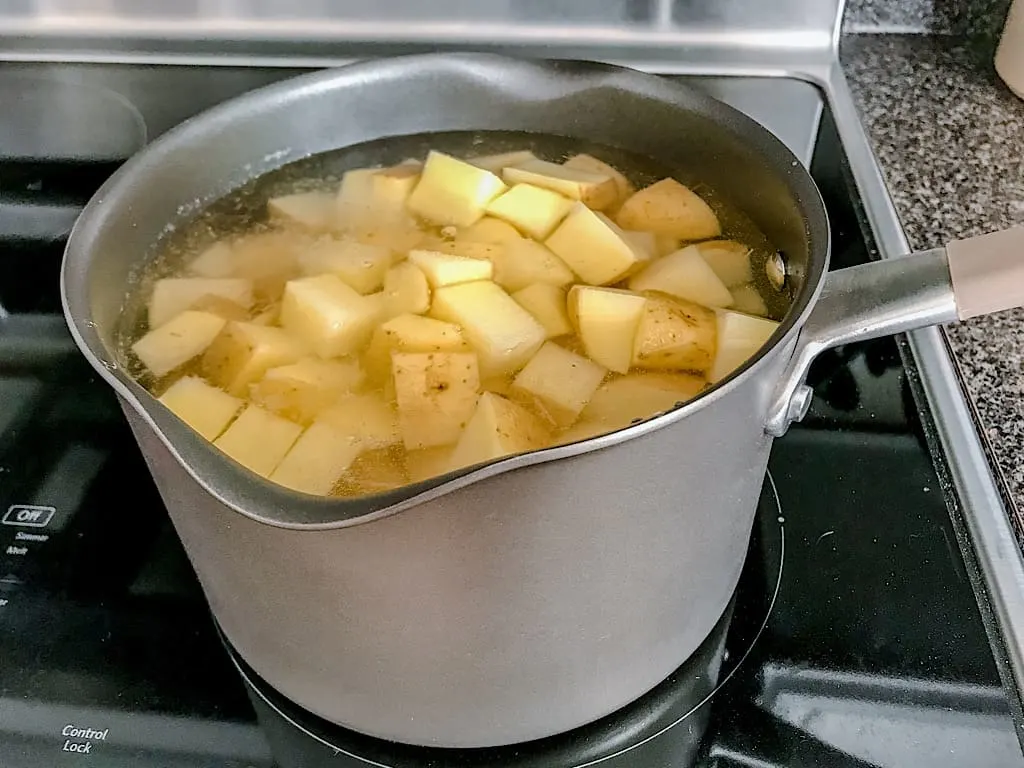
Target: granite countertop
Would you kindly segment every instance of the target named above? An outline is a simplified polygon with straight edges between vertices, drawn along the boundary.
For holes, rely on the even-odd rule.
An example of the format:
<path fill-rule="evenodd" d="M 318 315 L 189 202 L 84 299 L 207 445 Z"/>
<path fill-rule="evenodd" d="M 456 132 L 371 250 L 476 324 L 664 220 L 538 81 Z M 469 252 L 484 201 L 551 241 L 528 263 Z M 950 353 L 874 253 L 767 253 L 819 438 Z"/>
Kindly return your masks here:
<path fill-rule="evenodd" d="M 946 242 L 1024 223 L 1024 104 L 997 78 L 989 53 L 950 37 L 915 35 L 848 35 L 840 46 L 842 63 L 909 243 L 914 250 L 941 246 Z M 1002 473 L 1020 542 L 1024 541 L 1024 310 L 1019 309 L 951 325 L 945 329 L 994 466 Z"/>

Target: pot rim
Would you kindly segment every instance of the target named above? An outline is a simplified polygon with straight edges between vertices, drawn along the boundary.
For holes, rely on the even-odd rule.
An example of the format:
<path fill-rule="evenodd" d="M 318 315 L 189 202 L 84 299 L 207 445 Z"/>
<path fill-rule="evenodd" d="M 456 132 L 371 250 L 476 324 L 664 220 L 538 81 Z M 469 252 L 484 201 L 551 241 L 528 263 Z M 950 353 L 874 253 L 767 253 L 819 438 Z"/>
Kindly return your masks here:
<path fill-rule="evenodd" d="M 60 287 L 63 313 L 74 341 L 98 374 L 113 388 L 121 401 L 155 433 L 168 450 L 196 482 L 227 507 L 256 521 L 282 528 L 317 530 L 354 526 L 393 515 L 487 478 L 523 467 L 546 463 L 617 445 L 673 425 L 734 391 L 765 368 L 770 353 L 795 339 L 819 297 L 829 265 L 830 235 L 826 210 L 815 182 L 793 153 L 763 126 L 735 108 L 684 83 L 671 81 L 626 67 L 589 61 L 520 58 L 498 54 L 433 52 L 372 59 L 292 77 L 239 95 L 197 114 L 157 138 L 126 161 L 93 195 L 72 227 L 61 264 Z M 284 488 L 236 464 L 191 430 L 121 368 L 89 319 L 88 265 L 94 249 L 91 244 L 109 215 L 109 202 L 155 155 L 192 148 L 211 128 L 243 118 L 260 105 L 272 105 L 280 96 L 292 99 L 318 91 L 328 91 L 354 80 L 398 76 L 410 68 L 444 67 L 486 75 L 488 71 L 516 69 L 555 78 L 570 76 L 584 88 L 614 83 L 670 101 L 683 93 L 689 109 L 742 133 L 745 141 L 784 175 L 803 216 L 810 254 L 801 289 L 774 334 L 756 355 L 735 371 L 681 406 L 622 429 L 574 443 L 513 455 L 386 492 L 353 499 L 314 496 Z M 217 471 L 233 473 L 232 483 L 214 483 L 183 454 L 203 451 L 217 458 Z M 264 160 L 278 164 L 259 169 L 262 173 L 299 158 L 282 153 Z M 257 507 L 280 512 L 279 518 L 253 511 Z"/>

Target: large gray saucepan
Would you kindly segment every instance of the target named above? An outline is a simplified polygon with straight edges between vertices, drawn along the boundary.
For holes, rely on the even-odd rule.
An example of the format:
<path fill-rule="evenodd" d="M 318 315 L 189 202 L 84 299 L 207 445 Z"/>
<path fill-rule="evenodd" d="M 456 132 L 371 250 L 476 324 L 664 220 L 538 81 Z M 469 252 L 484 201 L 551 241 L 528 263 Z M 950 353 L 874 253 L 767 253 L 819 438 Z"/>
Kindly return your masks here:
<path fill-rule="evenodd" d="M 471 748 L 537 739 L 591 722 L 637 699 L 686 660 L 723 613 L 741 573 L 772 440 L 806 412 L 810 393 L 802 380 L 811 359 L 827 347 L 1008 308 L 1024 301 L 1024 233 L 1014 230 L 829 274 L 829 227 L 821 199 L 809 174 L 773 135 L 734 109 L 683 85 L 627 69 L 592 63 L 520 61 L 492 55 L 434 54 L 377 60 L 303 76 L 249 93 L 190 120 L 151 144 L 117 171 L 88 204 L 70 236 L 62 269 L 64 312 L 78 346 L 118 396 L 219 624 L 240 655 L 275 689 L 315 714 L 356 731 L 410 744 Z M 524 131 L 584 139 L 642 154 L 698 177 L 748 214 L 785 256 L 794 303 L 767 347 L 733 375 L 682 407 L 616 433 L 505 460 L 361 500 L 317 498 L 290 492 L 253 476 L 196 436 L 125 372 L 114 342 L 130 277 L 170 223 L 255 175 L 300 157 L 384 137 L 463 129 Z"/>

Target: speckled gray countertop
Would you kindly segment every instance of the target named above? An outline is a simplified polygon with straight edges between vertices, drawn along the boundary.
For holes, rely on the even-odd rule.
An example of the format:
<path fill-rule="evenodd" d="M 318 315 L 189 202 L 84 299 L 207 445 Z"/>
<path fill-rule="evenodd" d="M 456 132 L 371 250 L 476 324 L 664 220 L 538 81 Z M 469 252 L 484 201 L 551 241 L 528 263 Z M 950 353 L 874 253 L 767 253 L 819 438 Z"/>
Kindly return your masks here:
<path fill-rule="evenodd" d="M 939 246 L 948 241 L 1024 223 L 1024 102 L 1013 95 L 994 73 L 990 55 L 948 37 L 880 35 L 848 35 L 841 45 L 841 60 L 910 245 L 916 250 Z M 946 331 L 993 462 L 1004 479 L 1019 536 L 1024 530 L 1024 310 L 1014 310 L 947 327 Z"/>

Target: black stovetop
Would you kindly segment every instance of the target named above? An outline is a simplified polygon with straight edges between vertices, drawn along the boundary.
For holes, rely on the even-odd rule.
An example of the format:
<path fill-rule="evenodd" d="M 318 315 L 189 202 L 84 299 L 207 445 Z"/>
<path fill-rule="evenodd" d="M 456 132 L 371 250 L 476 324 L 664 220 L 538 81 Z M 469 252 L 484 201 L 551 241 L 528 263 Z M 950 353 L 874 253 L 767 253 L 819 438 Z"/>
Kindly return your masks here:
<path fill-rule="evenodd" d="M 581 734 L 512 750 L 472 754 L 420 753 L 342 733 L 323 733 L 343 747 L 335 765 L 531 765 L 683 766 L 691 753 L 699 766 L 1024 766 L 1013 719 L 1020 701 L 1002 687 L 999 672 L 1003 651 L 991 623 L 948 488 L 916 385 L 913 365 L 899 339 L 843 347 L 819 359 L 810 376 L 816 395 L 809 416 L 775 444 L 748 563 L 729 620 L 720 625 L 726 648 L 714 694 L 674 710 L 687 668 L 644 700 Z M 66 222 L 116 164 L 27 159 L 0 162 L 0 398 L 0 767 L 79 765 L 238 768 L 271 766 L 269 750 L 237 673 L 220 644 L 194 577 L 111 392 L 94 375 L 73 346 L 60 318 L 57 275 Z M 870 259 L 871 246 L 846 175 L 841 147 L 826 113 L 811 169 L 826 199 L 833 229 L 835 267 Z"/>

